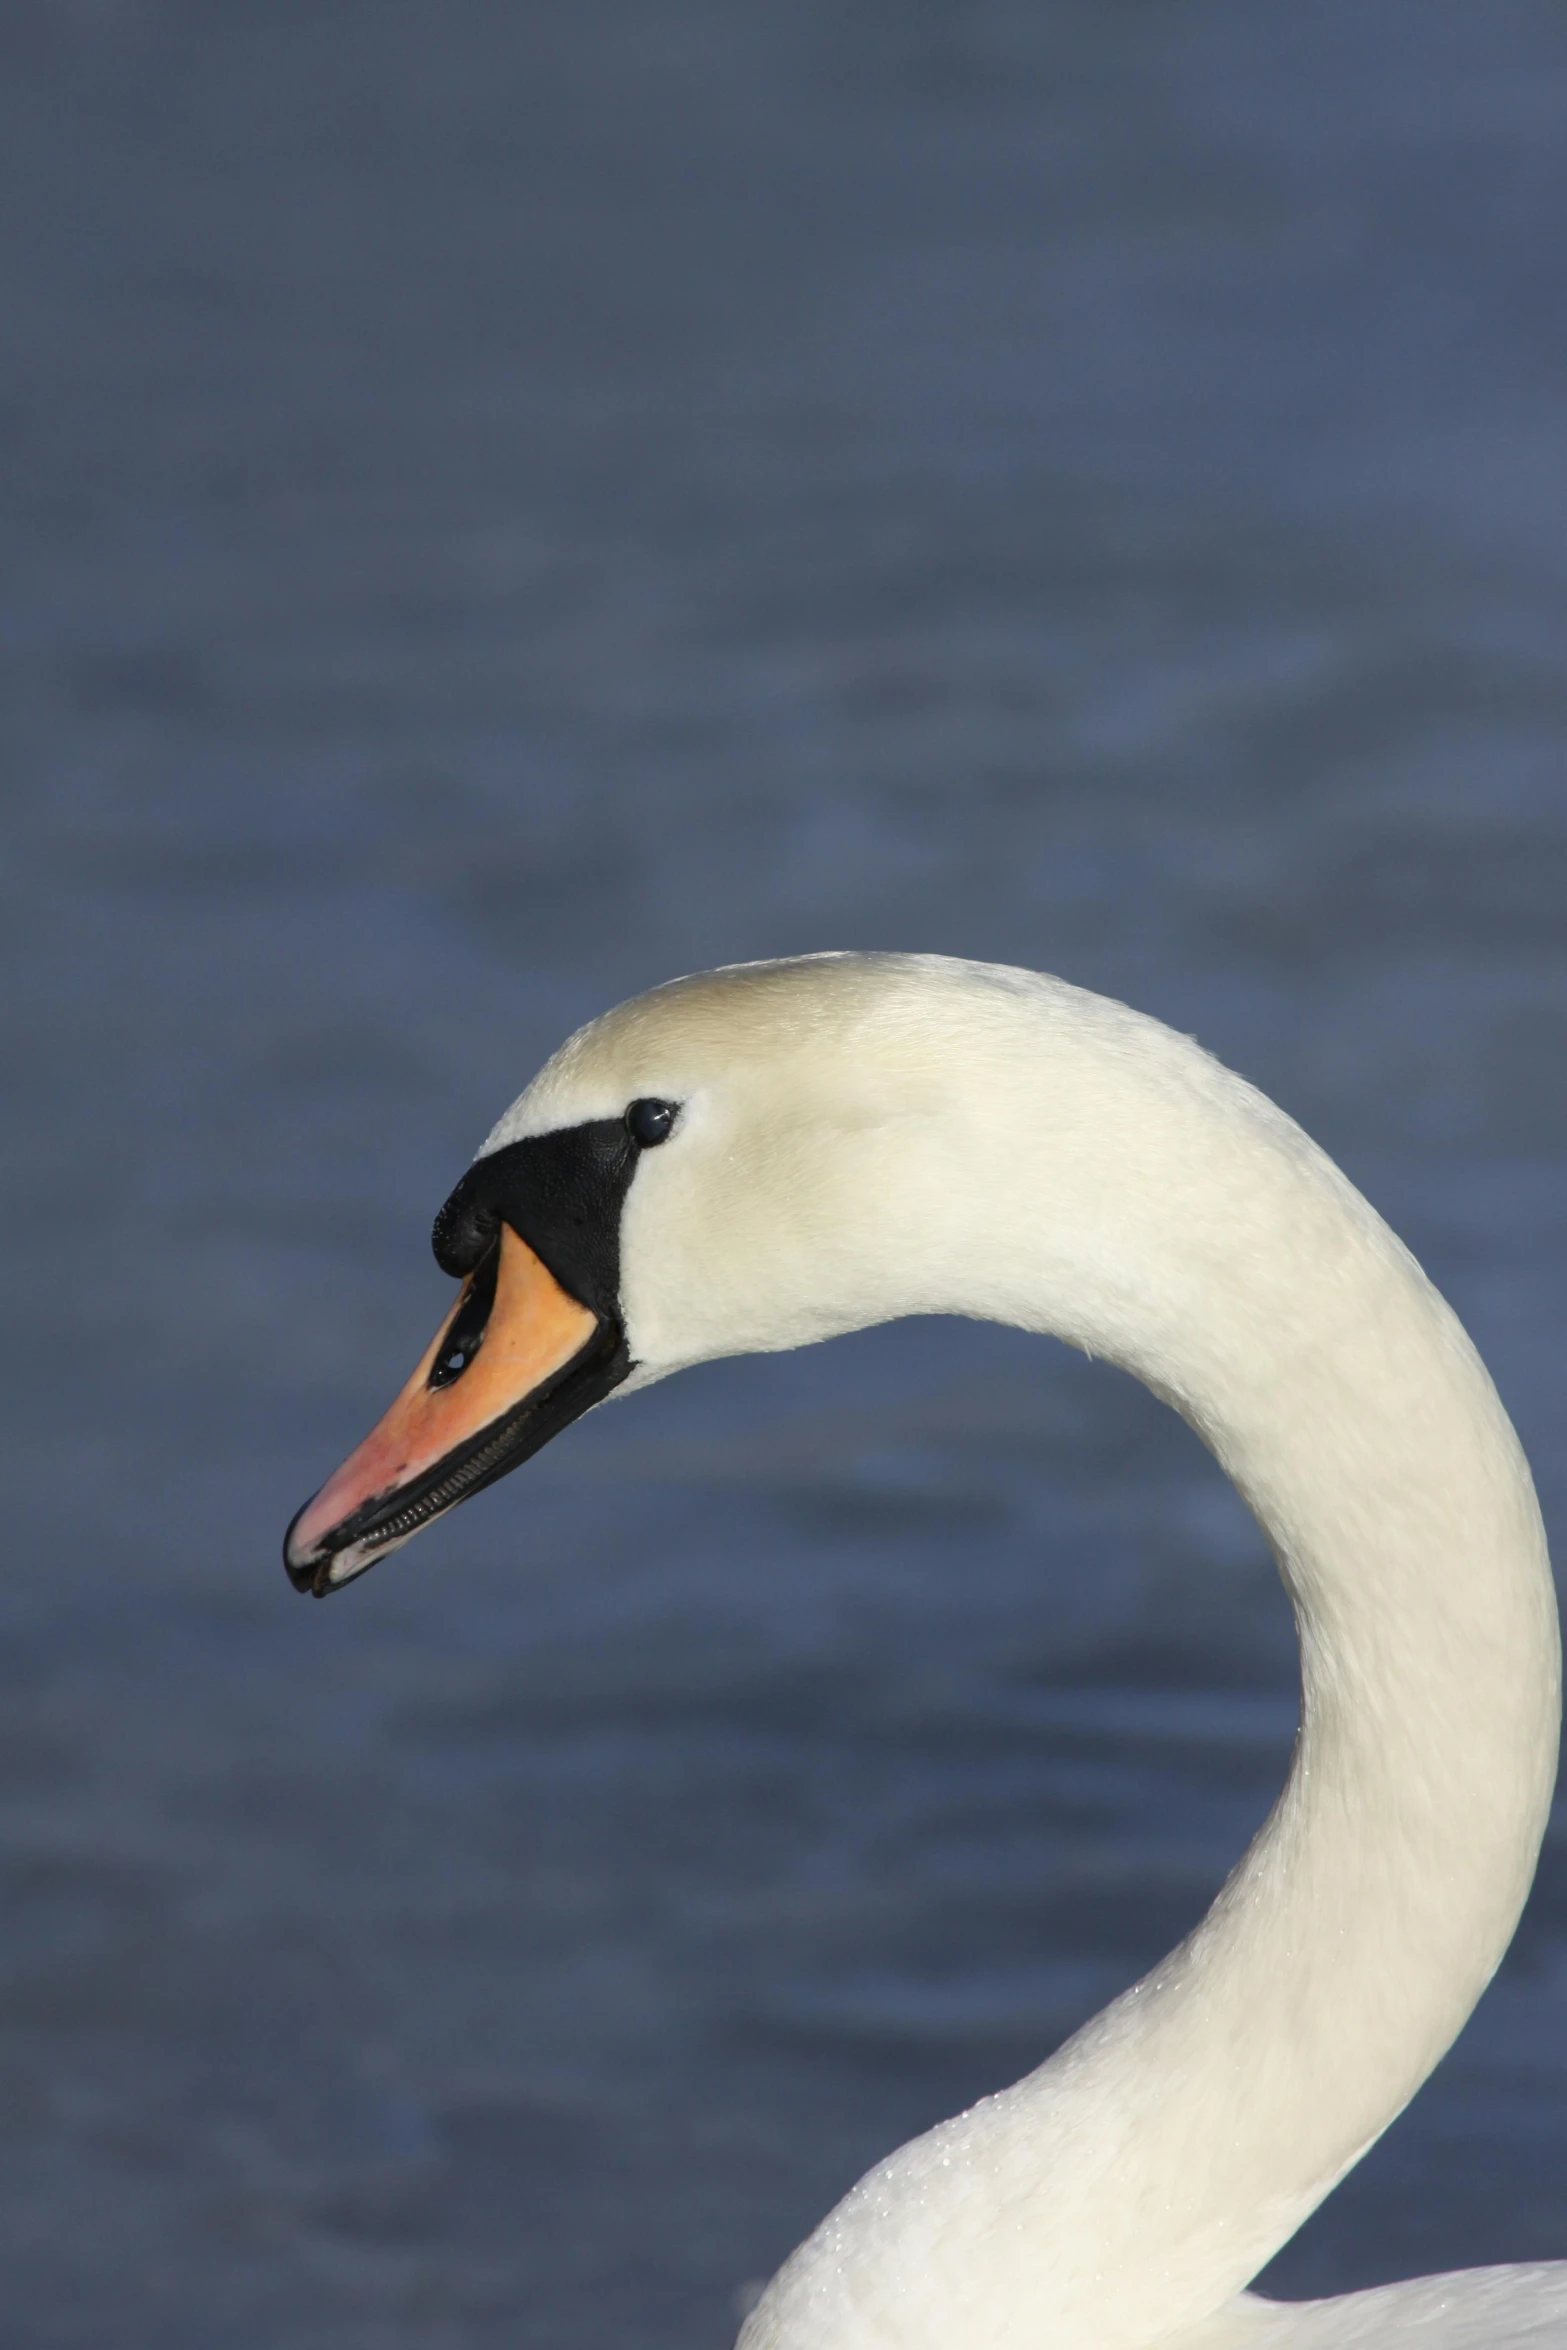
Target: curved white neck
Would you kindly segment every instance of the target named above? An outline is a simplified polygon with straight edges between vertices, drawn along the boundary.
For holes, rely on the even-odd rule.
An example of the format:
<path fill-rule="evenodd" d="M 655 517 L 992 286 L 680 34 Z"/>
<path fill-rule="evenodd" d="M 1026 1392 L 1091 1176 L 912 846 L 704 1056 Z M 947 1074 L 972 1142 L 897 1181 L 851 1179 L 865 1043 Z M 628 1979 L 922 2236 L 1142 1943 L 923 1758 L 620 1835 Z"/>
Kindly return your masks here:
<path fill-rule="evenodd" d="M 907 2146 L 862 2182 L 780 2274 L 741 2337 L 746 2350 L 1136 2350 L 1206 2316 L 1245 2283 L 1401 2108 L 1457 2032 L 1505 1949 L 1530 1882 L 1554 1777 L 1559 1697 L 1557 1617 L 1529 1472 L 1488 1377 L 1450 1311 L 1362 1199 L 1283 1115 L 1180 1038 L 1119 1008 L 1058 988 L 973 1001 L 943 1045 L 939 1009 L 919 1031 L 960 1085 L 956 1111 L 868 1144 L 850 1137 L 833 1217 L 842 1325 L 918 1309 L 971 1312 L 1055 1333 L 1133 1370 L 1191 1420 L 1269 1534 L 1296 1612 L 1302 1652 L 1303 1716 L 1281 1799 L 1196 1933 L 1026 2080 Z"/>

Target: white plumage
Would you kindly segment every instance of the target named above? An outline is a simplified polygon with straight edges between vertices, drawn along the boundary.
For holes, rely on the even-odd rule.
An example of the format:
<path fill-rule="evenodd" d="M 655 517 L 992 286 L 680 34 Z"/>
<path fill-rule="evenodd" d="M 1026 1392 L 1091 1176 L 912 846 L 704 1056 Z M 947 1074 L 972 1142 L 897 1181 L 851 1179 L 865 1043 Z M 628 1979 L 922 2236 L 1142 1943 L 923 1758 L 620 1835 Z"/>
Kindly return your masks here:
<path fill-rule="evenodd" d="M 1032 974 L 921 957 L 823 956 L 682 980 L 608 1013 L 561 1048 L 484 1147 L 619 1112 L 638 1095 L 680 1102 L 678 1129 L 639 1169 L 622 1225 L 622 1296 L 637 1385 L 713 1355 L 786 1347 L 911 1311 L 968 1313 L 1050 1332 L 1129 1368 L 1183 1413 L 1208 1443 L 1269 1534 L 1295 1610 L 1302 1650 L 1303 1714 L 1289 1779 L 1269 1818 L 1194 1935 L 1027 2078 L 887 2157 L 794 2254 L 744 2324 L 741 2350 L 1277 2350 L 1538 2350 L 1567 2343 L 1567 2266 L 1484 2270 L 1295 2308 L 1256 2300 L 1242 2288 L 1401 2109 L 1452 2040 L 1505 1950 L 1531 1879 L 1554 1779 L 1559 1715 L 1558 1627 L 1542 1529 L 1527 1468 L 1489 1379 L 1454 1316 L 1374 1212 L 1289 1118 L 1185 1039 L 1122 1007 Z"/>

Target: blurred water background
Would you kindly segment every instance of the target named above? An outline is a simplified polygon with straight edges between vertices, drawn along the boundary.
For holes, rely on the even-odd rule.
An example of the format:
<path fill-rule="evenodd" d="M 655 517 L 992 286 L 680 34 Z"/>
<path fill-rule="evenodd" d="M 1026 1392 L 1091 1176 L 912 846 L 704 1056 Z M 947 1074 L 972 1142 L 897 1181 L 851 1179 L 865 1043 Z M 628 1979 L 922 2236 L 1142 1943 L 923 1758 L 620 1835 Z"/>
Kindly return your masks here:
<path fill-rule="evenodd" d="M 1007 1332 L 911 1323 L 792 1358 L 711 1369 L 601 1413 L 327 1609 L 293 1597 L 277 1559 L 283 1523 L 399 1385 L 445 1303 L 427 1224 L 495 1114 L 578 1019 L 678 969 L 825 945 L 916 946 L 1052 968 L 1191 1029 L 1304 1120 L 1407 1237 L 1473 1328 L 1529 1446 L 1560 1547 L 1567 1308 L 1567 20 L 1544 0 L 798 0 L 9 0 L 0 18 L 0 693 L 3 697 L 7 1568 L 0 1591 L 0 2255 L 7 2350 L 723 2350 L 736 2303 L 881 2150 L 1029 2066 L 1197 1918 L 1279 1784 L 1294 1722 L 1293 1639 L 1260 1538 L 1185 1430 L 1121 1376 Z M 1270 2273 L 1283 2292 L 1567 2249 L 1567 1863 L 1554 1840 L 1514 1954 L 1437 2081 Z"/>

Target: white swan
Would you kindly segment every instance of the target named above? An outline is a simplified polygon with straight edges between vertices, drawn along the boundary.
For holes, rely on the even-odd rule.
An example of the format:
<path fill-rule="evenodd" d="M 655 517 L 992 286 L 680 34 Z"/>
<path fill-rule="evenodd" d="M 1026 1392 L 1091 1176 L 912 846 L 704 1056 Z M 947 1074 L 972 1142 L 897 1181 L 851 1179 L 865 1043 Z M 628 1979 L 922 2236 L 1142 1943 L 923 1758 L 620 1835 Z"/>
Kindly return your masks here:
<path fill-rule="evenodd" d="M 334 1589 L 619 1384 L 631 1389 L 703 1358 L 796 1345 L 909 1312 L 961 1312 L 1050 1332 L 1133 1370 L 1198 1429 L 1268 1532 L 1297 1616 L 1304 1698 L 1292 1769 L 1274 1810 L 1195 1933 L 1027 2078 L 902 2148 L 869 2173 L 786 2264 L 743 2327 L 745 2350 L 1337 2350 L 1351 2344 L 1485 2350 L 1567 2345 L 1567 2264 L 1471 2272 L 1293 2307 L 1242 2290 L 1398 2112 L 1455 2036 L 1505 1949 L 1530 1884 L 1554 1779 L 1559 1715 L 1558 1620 L 1527 1464 L 1487 1376 L 1454 1316 L 1374 1212 L 1289 1118 L 1185 1039 L 1121 1006 L 1028 973 L 916 956 L 823 956 L 682 980 L 614 1010 L 569 1040 L 500 1122 L 437 1221 L 437 1256 L 466 1283 L 453 1313 L 382 1425 L 294 1521 L 286 1558 L 301 1588 Z"/>

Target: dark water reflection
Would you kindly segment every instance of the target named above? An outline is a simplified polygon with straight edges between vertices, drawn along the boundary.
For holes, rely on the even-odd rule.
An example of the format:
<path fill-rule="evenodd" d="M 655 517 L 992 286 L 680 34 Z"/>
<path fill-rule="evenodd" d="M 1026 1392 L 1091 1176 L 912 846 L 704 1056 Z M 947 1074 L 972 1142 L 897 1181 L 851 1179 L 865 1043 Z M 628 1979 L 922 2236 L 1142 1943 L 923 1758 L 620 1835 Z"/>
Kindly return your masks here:
<path fill-rule="evenodd" d="M 1196 1918 L 1279 1782 L 1293 1719 L 1290 1631 L 1258 1539 L 1186 1432 L 1118 1377 L 1007 1333 L 912 1324 L 795 1358 L 696 1374 L 594 1420 L 331 1609 L 301 1607 L 276 1562 L 281 1524 L 400 1379 L 442 1302 L 426 1224 L 489 1119 L 570 1023 L 676 968 L 826 944 L 918 945 L 1056 968 L 1191 1028 L 1305 1119 L 1403 1229 L 1480 1337 L 1562 1524 L 1561 1369 L 1567 1321 L 1567 670 L 1567 31 L 1545 5 L 873 5 L 292 6 L 13 0 L 0 22 L 4 880 L 10 1570 L 0 1601 L 0 2172 L 8 2344 L 271 2350 L 717 2350 L 733 2299 L 890 2142 L 1024 2068 Z M 1438 2082 L 1278 2266 L 1287 2290 L 1567 2248 L 1567 1873 L 1554 1843 L 1515 1954 Z"/>

